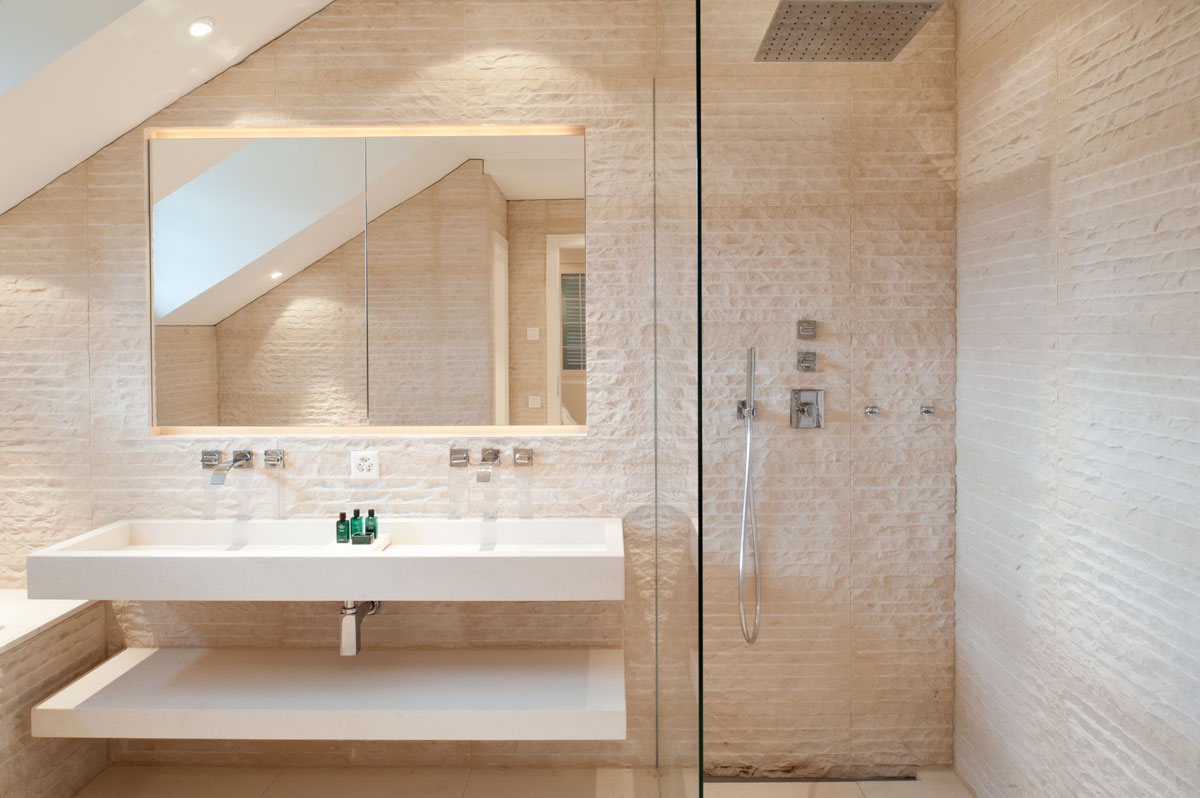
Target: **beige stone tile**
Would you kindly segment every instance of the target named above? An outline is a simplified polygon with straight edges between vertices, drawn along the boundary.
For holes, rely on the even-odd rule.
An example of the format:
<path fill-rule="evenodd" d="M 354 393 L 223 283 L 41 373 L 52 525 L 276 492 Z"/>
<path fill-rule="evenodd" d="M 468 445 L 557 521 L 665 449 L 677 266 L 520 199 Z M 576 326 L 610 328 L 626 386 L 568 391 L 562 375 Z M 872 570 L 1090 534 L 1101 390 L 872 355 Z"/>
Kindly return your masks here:
<path fill-rule="evenodd" d="M 596 770 L 596 783 L 595 794 L 596 798 L 659 798 L 658 780 L 653 770 L 641 768 L 606 768 Z"/>
<path fill-rule="evenodd" d="M 472 769 L 463 798 L 554 798 L 598 796 L 597 789 L 598 784 L 597 771 L 588 769 L 571 770 L 525 769 L 510 770 L 502 769 Z"/>
<path fill-rule="evenodd" d="M 217 795 L 223 798 L 260 798 L 280 773 L 276 768 L 200 767 L 182 766 L 137 766 L 119 765 L 110 768 L 102 773 L 77 794 L 77 798 L 210 798 Z"/>
<path fill-rule="evenodd" d="M 332 795 L 351 795 L 357 798 L 397 798 L 401 796 L 420 796 L 424 798 L 461 798 L 466 788 L 469 770 L 450 768 L 409 769 L 399 768 L 325 768 L 315 769 L 297 768 L 282 770 L 264 794 L 262 798 L 325 798 Z"/>
<path fill-rule="evenodd" d="M 789 782 L 783 783 L 746 782 L 744 783 L 710 783 L 705 785 L 704 792 L 706 798 L 864 798 L 858 785 L 852 782 Z"/>

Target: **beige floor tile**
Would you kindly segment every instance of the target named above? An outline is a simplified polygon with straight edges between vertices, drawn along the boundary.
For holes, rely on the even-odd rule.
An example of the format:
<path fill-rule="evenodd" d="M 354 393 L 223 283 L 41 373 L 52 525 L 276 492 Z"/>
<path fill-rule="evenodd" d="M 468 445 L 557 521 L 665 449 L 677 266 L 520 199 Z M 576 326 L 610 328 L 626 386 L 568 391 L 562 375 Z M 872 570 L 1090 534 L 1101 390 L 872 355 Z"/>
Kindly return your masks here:
<path fill-rule="evenodd" d="M 752 782 L 742 783 L 706 783 L 704 789 L 705 798 L 863 798 L 863 794 L 857 785 L 851 782 L 838 783 L 826 782 L 782 782 L 774 783 Z"/>
<path fill-rule="evenodd" d="M 509 770 L 471 769 L 464 798 L 591 798 L 597 795 L 597 772 L 593 770 L 541 770 L 531 769 Z"/>
<path fill-rule="evenodd" d="M 340 795 L 364 798 L 462 798 L 466 788 L 468 769 L 437 768 L 420 769 L 363 767 L 359 768 L 301 768 L 283 769 L 262 798 L 327 798 Z"/>
<path fill-rule="evenodd" d="M 919 772 L 917 780 L 886 782 L 859 782 L 865 798 L 972 798 L 972 794 L 952 772 L 946 771 Z"/>
<path fill-rule="evenodd" d="M 261 798 L 280 772 L 275 768 L 184 766 L 124 766 L 112 766 L 100 774 L 77 794 L 77 798 L 213 798 Z"/>
<path fill-rule="evenodd" d="M 596 798 L 659 798 L 658 782 L 653 771 L 646 769 L 600 769 L 596 771 L 595 792 Z"/>

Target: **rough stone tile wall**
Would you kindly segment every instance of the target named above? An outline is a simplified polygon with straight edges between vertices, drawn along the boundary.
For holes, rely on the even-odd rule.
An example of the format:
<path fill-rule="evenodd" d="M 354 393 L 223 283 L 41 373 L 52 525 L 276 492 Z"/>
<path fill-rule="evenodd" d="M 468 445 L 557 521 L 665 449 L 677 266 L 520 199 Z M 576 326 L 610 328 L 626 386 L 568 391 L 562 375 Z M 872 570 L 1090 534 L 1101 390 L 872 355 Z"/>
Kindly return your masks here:
<path fill-rule="evenodd" d="M 1200 6 L 1189 0 L 960 0 L 959 95 L 959 364 L 956 769 L 981 798 L 1143 798 L 1200 795 L 1200 630 L 1200 379 Z"/>
<path fill-rule="evenodd" d="M 546 235 L 584 234 L 585 214 L 583 200 L 522 200 L 508 202 L 509 240 L 509 326 L 510 422 L 514 424 L 546 424 L 546 414 Z M 542 408 L 529 408 L 527 398 L 533 394 L 542 397 Z M 541 330 L 538 341 L 527 340 L 527 329 L 536 326 Z"/>
<path fill-rule="evenodd" d="M 217 331 L 215 326 L 195 325 L 180 326 L 165 325 L 154 328 L 154 354 L 155 368 L 154 385 L 157 416 L 161 425 L 200 426 L 215 425 L 219 422 L 217 350 Z"/>
<path fill-rule="evenodd" d="M 102 606 L 94 605 L 0 655 L 0 798 L 69 798 L 107 765 L 107 745 L 104 740 L 33 738 L 31 730 L 31 712 L 33 707 L 83 673 L 99 664 L 105 657 L 105 612 Z"/>
<path fill-rule="evenodd" d="M 368 233 L 370 418 L 373 425 L 485 425 L 492 422 L 492 338 L 491 329 L 493 198 L 496 187 L 478 159 L 466 163 L 434 185 L 370 223 Z"/>
<path fill-rule="evenodd" d="M 0 352 L 8 380 L 0 385 L 0 407 L 5 407 L 0 582 L 20 587 L 26 552 L 123 517 L 334 516 L 341 508 L 374 506 L 382 515 L 462 513 L 485 504 L 508 516 L 530 507 L 545 515 L 618 516 L 626 519 L 627 595 L 619 610 L 627 680 L 629 740 L 619 742 L 327 744 L 178 743 L 116 745 L 114 758 L 141 761 L 353 762 L 538 766 L 648 765 L 654 761 L 654 393 L 652 90 L 656 45 L 654 0 L 570 0 L 531 3 L 514 0 L 340 0 L 149 120 L 147 125 L 569 123 L 587 126 L 590 408 L 587 436 L 507 438 L 340 438 L 166 439 L 149 437 L 144 140 L 139 126 L 0 218 L 0 262 L 4 283 Z M 128 614 L 144 627 L 122 626 L 130 642 L 160 635 L 190 642 L 259 637 L 243 618 L 214 612 L 199 620 L 175 605 L 147 605 Z M 450 443 L 470 446 L 476 457 L 483 444 L 533 446 L 538 460 L 531 469 L 503 469 L 486 492 L 445 467 Z M 223 487 L 210 487 L 198 463 L 201 448 L 285 449 L 287 468 L 233 473 Z M 530 641 L 532 619 L 507 607 L 492 607 L 489 635 Z M 349 450 L 379 448 L 382 476 L 378 482 L 351 482 L 346 476 Z M 576 642 L 596 638 L 590 609 L 577 620 Z M 393 608 L 419 627 L 427 606 Z M 278 613 L 277 605 L 254 606 L 253 612 Z"/>
<path fill-rule="evenodd" d="M 705 765 L 710 774 L 860 778 L 909 774 L 916 768 L 950 764 L 952 756 L 954 491 L 955 249 L 955 6 L 948 2 L 893 64 L 753 63 L 777 0 L 707 0 L 702 5 L 704 431 Z M 758 407 L 754 467 L 763 558 L 763 624 L 755 645 L 744 644 L 737 614 L 737 564 L 744 440 L 734 403 L 745 394 L 745 350 L 758 347 Z M 789 398 L 793 387 L 826 390 L 826 427 L 820 430 L 789 429 Z M 796 370 L 797 351 L 816 350 L 820 371 L 810 375 Z M 821 327 L 816 341 L 797 341 L 796 321 L 815 318 Z M 925 402 L 937 406 L 937 416 L 919 415 Z M 875 419 L 862 414 L 869 403 L 882 408 Z"/>
<path fill-rule="evenodd" d="M 219 424 L 228 426 L 281 425 L 318 426 L 326 423 L 360 427 L 368 423 L 366 351 L 367 343 L 364 315 L 364 237 L 360 234 L 216 324 Z M 160 401 L 160 425 L 169 424 L 162 418 Z"/>

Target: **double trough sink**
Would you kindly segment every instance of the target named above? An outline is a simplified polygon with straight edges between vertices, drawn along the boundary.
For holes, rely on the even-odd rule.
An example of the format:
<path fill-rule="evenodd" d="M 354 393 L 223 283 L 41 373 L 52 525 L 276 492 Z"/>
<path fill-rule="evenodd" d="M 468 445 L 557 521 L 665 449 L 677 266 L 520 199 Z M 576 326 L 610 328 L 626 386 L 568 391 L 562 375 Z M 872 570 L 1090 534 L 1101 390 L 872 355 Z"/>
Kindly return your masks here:
<path fill-rule="evenodd" d="M 540 601 L 621 600 L 624 596 L 623 540 L 621 519 L 590 518 L 474 519 L 380 518 L 378 540 L 372 545 L 336 544 L 333 520 L 143 520 L 112 523 L 28 556 L 28 590 L 30 598 L 121 600 L 309 601 L 377 600 L 382 601 Z"/>

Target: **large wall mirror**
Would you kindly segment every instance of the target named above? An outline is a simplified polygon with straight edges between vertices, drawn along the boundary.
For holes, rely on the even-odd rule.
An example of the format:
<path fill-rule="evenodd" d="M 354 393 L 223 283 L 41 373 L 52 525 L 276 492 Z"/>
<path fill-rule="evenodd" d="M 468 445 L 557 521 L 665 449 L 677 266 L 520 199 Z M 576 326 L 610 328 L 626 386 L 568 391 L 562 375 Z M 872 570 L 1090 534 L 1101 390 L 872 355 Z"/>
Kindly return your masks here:
<path fill-rule="evenodd" d="M 581 127 L 395 128 L 163 129 L 148 131 L 154 427 L 161 433 L 200 427 L 396 427 L 581 426 L 587 424 L 587 274 L 584 244 L 584 137 Z"/>

